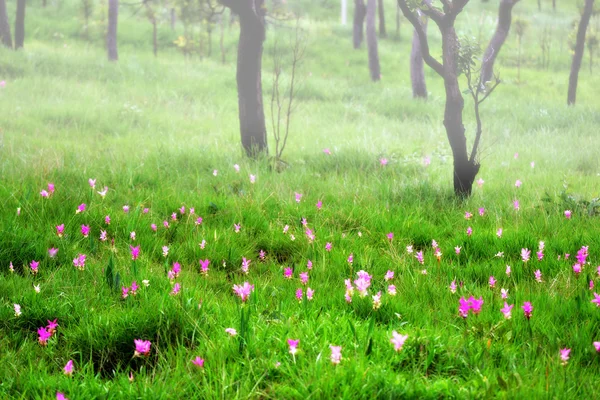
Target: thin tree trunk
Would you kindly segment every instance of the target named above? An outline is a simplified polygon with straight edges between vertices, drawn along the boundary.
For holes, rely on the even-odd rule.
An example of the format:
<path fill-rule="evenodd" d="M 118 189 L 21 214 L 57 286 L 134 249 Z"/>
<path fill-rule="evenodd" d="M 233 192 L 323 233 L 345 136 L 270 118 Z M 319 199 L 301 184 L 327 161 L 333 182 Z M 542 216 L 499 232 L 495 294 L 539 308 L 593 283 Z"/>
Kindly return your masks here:
<path fill-rule="evenodd" d="M 43 8 L 45 8 L 47 4 L 47 0 L 43 0 L 42 2 Z"/>
<path fill-rule="evenodd" d="M 119 5 L 118 0 L 108 0 L 108 24 L 107 35 L 106 39 L 108 56 L 109 61 L 118 61 L 117 40 L 118 9 Z"/>
<path fill-rule="evenodd" d="M 175 29 L 176 19 L 176 13 L 175 8 L 171 8 L 170 11 L 170 26 L 172 31 L 176 30 Z"/>
<path fill-rule="evenodd" d="M 493 76 L 493 68 L 495 60 L 508 35 L 510 29 L 512 17 L 512 9 L 519 0 L 501 0 L 499 8 L 497 28 L 484 54 L 482 64 L 481 82 L 484 83 L 490 81 Z"/>
<path fill-rule="evenodd" d="M 26 0 L 17 0 L 17 6 L 15 24 L 15 50 L 23 47 L 24 43 L 25 35 L 25 20 Z"/>
<path fill-rule="evenodd" d="M 418 35 L 415 29 L 413 36 L 410 61 L 410 69 L 413 94 L 413 98 L 427 98 L 427 92 L 424 71 L 424 61 L 422 56 L 421 47 Z M 427 31 L 427 19 L 423 19 L 422 25 L 425 32 Z"/>
<path fill-rule="evenodd" d="M 344 27 L 347 23 L 347 0 L 341 0 L 341 23 Z"/>
<path fill-rule="evenodd" d="M 553 11 L 556 11 L 556 0 L 552 0 Z"/>
<path fill-rule="evenodd" d="M 578 80 L 578 76 L 585 47 L 585 41 L 586 31 L 592 14 L 593 8 L 594 0 L 586 0 L 582 16 L 581 17 L 578 28 L 575 49 L 572 61 L 571 70 L 569 79 L 568 98 L 568 106 L 576 103 L 576 95 Z"/>
<path fill-rule="evenodd" d="M 376 22 L 377 0 L 367 0 L 366 27 L 366 33 L 368 50 L 369 66 L 370 73 L 372 81 L 380 81 L 380 66 L 378 52 L 378 47 L 376 31 Z"/>
<path fill-rule="evenodd" d="M 538 10 L 539 11 L 541 11 L 541 0 L 537 0 Z"/>
<path fill-rule="evenodd" d="M 8 19 L 5 0 L 0 0 L 0 39 L 3 45 L 7 47 L 12 48 L 12 40 L 11 31 Z"/>
<path fill-rule="evenodd" d="M 378 0 L 378 7 L 379 27 L 379 33 L 380 37 L 384 38 L 388 36 L 387 35 L 385 23 L 385 18 L 384 5 L 383 0 Z"/>
<path fill-rule="evenodd" d="M 400 9 L 397 5 L 396 10 L 396 35 L 399 39 L 400 35 Z"/>
<path fill-rule="evenodd" d="M 355 49 L 360 48 L 363 40 L 363 27 L 366 14 L 366 7 L 363 0 L 355 0 L 354 16 L 353 23 L 353 44 Z"/>

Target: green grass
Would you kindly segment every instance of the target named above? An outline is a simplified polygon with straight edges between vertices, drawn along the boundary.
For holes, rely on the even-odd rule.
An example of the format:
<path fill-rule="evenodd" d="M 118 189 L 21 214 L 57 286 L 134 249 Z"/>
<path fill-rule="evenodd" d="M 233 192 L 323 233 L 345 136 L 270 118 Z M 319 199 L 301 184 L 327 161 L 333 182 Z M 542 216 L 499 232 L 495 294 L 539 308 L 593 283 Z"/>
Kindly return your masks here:
<path fill-rule="evenodd" d="M 89 41 L 82 39 L 78 3 L 64 0 L 44 9 L 36 3 L 28 6 L 26 48 L 18 52 L 0 49 L 0 111 L 0 398 L 52 398 L 58 390 L 71 398 L 490 398 L 594 398 L 600 379 L 600 360 L 591 343 L 600 340 L 600 314 L 587 283 L 598 278 L 600 234 L 597 203 L 600 174 L 598 125 L 600 121 L 599 76 L 587 71 L 587 53 L 580 75 L 577 107 L 565 106 L 570 59 L 567 38 L 577 14 L 576 6 L 559 1 L 559 12 L 553 14 L 547 1 L 539 14 L 534 2 L 516 5 L 514 14 L 531 21 L 524 40 L 522 78 L 517 82 L 516 38 L 511 34 L 496 63 L 504 82 L 483 106 L 482 185 L 465 202 L 454 199 L 451 184 L 451 155 L 443 127 L 443 83 L 427 69 L 428 101 L 412 100 L 408 69 L 409 25 L 403 19 L 400 40 L 394 36 L 393 2 L 387 1 L 389 39 L 379 41 L 383 81 L 370 83 L 365 49 L 351 49 L 351 26 L 340 27 L 336 2 L 302 2 L 309 42 L 285 159 L 289 167 L 278 173 L 265 160 L 247 161 L 240 148 L 235 79 L 236 26 L 226 28 L 227 64 L 221 65 L 216 39 L 212 58 L 186 60 L 171 44 L 178 34 L 161 24 L 159 58 L 152 57 L 149 23 L 123 6 L 119 31 L 119 63 L 106 62 L 98 5 Z M 494 30 L 496 3 L 473 1 L 457 22 L 459 32 L 488 40 Z M 363 269 L 374 277 L 368 296 L 346 303 L 344 281 Z M 256 289 L 243 309 L 249 323 L 244 334 L 229 338 L 224 328 L 240 328 L 240 302 L 231 287 L 248 280 Z M 272 37 L 287 35 L 285 28 L 269 28 L 265 52 L 263 81 L 268 122 Z M 539 32 L 554 25 L 550 69 L 539 70 Z M 481 314 L 463 319 L 458 316 L 458 299 L 472 295 L 485 299 Z M 294 295 L 309 259 L 314 263 L 308 286 L 315 290 L 314 300 L 299 303 Z M 123 285 L 140 284 L 139 294 L 121 299 L 121 290 L 105 280 L 110 262 Z M 36 330 L 58 317 L 59 328 L 46 347 L 39 345 Z M 589 264 L 577 279 L 571 269 L 576 251 L 589 245 Z M 175 261 L 182 265 L 180 293 L 173 297 L 167 271 Z M 537 249 L 539 240 L 546 243 L 544 260 L 522 263 L 521 248 Z M 512 320 L 502 318 L 500 288 L 509 289 L 509 304 L 515 304 Z M 134 358 L 134 338 L 152 341 L 150 356 Z M 393 330 L 409 336 L 401 352 L 396 353 L 390 341 Z M 394 270 L 398 295 L 388 296 L 383 276 Z M 87 185 L 88 177 L 110 188 L 104 200 Z M 342 346 L 342 363 L 336 366 L 329 361 L 331 344 Z M 425 266 L 405 251 L 407 244 L 425 252 Z M 79 254 L 87 254 L 86 269 L 78 272 L 71 261 Z M 287 338 L 300 339 L 299 353 L 293 358 L 288 352 Z M 465 118 L 470 139 L 475 125 L 467 98 Z M 567 366 L 560 365 L 559 348 L 573 349 Z M 371 295 L 383 290 L 381 309 L 373 311 Z M 51 181 L 57 190 L 48 200 L 38 194 Z M 527 300 L 535 306 L 529 323 L 520 307 Z M 305 238 L 302 217 L 317 236 L 312 244 Z M 76 367 L 73 377 L 63 375 L 62 367 L 72 358 Z M 209 276 L 200 275 L 199 259 L 211 260 Z M 439 56 L 439 37 L 431 24 L 433 53 Z M 133 264 L 129 244 L 141 246 L 141 257 Z M 182 205 L 196 212 L 169 220 Z M 247 277 L 240 270 L 243 256 L 252 260 Z M 432 239 L 441 245 L 441 263 L 433 256 Z M 39 274 L 32 276 L 28 264 L 40 260 Z M 80 235 L 81 224 L 91 225 L 90 238 Z M 190 361 L 198 355 L 206 360 L 201 370 Z M 54 226 L 65 223 L 65 236 L 58 238 Z M 295 268 L 292 281 L 283 277 L 285 267 Z M 462 284 L 454 295 L 448 288 L 453 279 Z M 542 284 L 533 279 L 536 268 L 543 272 Z M 494 290 L 487 285 L 490 275 L 499 280 Z M 60 249 L 56 258 L 47 257 L 51 246 Z M 99 241 L 100 230 L 107 230 L 109 241 Z M 85 213 L 74 213 L 80 203 L 88 204 Z M 14 303 L 22 306 L 22 316 L 14 316 Z M 565 209 L 573 210 L 572 220 L 562 216 Z M 296 204 L 294 192 L 304 194 Z M 380 167 L 381 156 L 391 161 Z M 475 215 L 465 221 L 465 210 Z"/>

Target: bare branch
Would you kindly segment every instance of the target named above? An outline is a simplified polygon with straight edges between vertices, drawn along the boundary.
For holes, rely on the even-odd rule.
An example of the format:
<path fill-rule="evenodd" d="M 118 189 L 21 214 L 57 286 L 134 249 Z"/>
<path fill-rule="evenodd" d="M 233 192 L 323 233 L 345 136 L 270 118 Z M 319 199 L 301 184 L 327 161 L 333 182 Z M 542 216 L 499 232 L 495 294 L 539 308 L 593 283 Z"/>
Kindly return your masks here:
<path fill-rule="evenodd" d="M 398 5 L 402 11 L 403 15 L 410 21 L 413 26 L 419 38 L 423 60 L 425 61 L 427 65 L 437 72 L 440 76 L 444 77 L 444 72 L 443 65 L 433 57 L 432 57 L 430 53 L 429 48 L 427 37 L 420 23 L 419 19 L 409 8 L 405 0 L 398 0 Z"/>

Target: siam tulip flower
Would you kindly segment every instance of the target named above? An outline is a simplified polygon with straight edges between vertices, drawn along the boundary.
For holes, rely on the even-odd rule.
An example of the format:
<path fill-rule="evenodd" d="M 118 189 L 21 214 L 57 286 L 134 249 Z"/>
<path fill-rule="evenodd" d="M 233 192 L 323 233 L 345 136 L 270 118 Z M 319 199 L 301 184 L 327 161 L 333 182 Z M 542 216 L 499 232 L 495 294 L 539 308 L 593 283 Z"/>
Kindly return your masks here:
<path fill-rule="evenodd" d="M 56 400 L 70 400 L 61 392 L 56 392 Z"/>
<path fill-rule="evenodd" d="M 328 242 L 327 242 L 325 246 L 326 251 L 330 252 L 332 249 L 332 243 Z"/>
<path fill-rule="evenodd" d="M 331 355 L 330 357 L 333 364 L 338 365 L 340 362 L 342 358 L 341 352 L 342 348 L 341 346 L 336 346 L 330 345 Z"/>
<path fill-rule="evenodd" d="M 20 216 L 21 212 L 21 207 L 18 207 L 17 210 L 17 216 Z"/>
<path fill-rule="evenodd" d="M 241 268 L 243 273 L 248 274 L 249 270 L 249 266 L 251 262 L 251 260 L 249 260 L 244 257 L 243 257 L 242 261 L 242 265 Z"/>
<path fill-rule="evenodd" d="M 106 215 L 104 220 L 106 225 L 110 225 L 111 220 L 109 215 Z"/>
<path fill-rule="evenodd" d="M 536 253 L 537 259 L 538 261 L 542 261 L 542 260 L 544 256 L 543 251 L 539 251 Z"/>
<path fill-rule="evenodd" d="M 63 237 L 65 226 L 64 224 L 60 224 L 62 225 L 57 225 L 56 228 L 57 236 L 59 237 Z"/>
<path fill-rule="evenodd" d="M 96 185 L 96 179 L 93 179 L 89 178 L 88 181 L 89 186 L 93 189 L 95 189 Z"/>
<path fill-rule="evenodd" d="M 129 292 L 129 288 L 125 286 L 123 286 L 122 289 L 122 298 L 124 299 L 128 297 Z"/>
<path fill-rule="evenodd" d="M 91 229 L 89 225 L 82 225 L 81 227 L 81 231 L 82 235 L 86 238 L 88 237 Z"/>
<path fill-rule="evenodd" d="M 154 223 L 153 222 L 150 226 L 152 231 L 156 232 L 157 230 L 157 225 Z"/>
<path fill-rule="evenodd" d="M 392 241 L 394 237 L 394 233 L 393 232 L 389 232 L 386 236 L 387 238 L 390 242 Z"/>
<path fill-rule="evenodd" d="M 256 181 L 256 176 L 251 174 L 249 176 L 249 180 L 251 184 L 254 184 Z"/>
<path fill-rule="evenodd" d="M 108 190 L 108 188 L 109 187 L 105 186 L 102 191 L 97 191 L 97 192 L 103 199 L 106 195 Z"/>
<path fill-rule="evenodd" d="M 39 336 L 38 339 L 40 345 L 44 346 L 48 345 L 47 344 L 48 339 L 53 335 L 51 333 L 47 331 L 45 327 L 40 327 L 37 332 Z"/>
<path fill-rule="evenodd" d="M 507 289 L 501 288 L 501 295 L 502 299 L 506 299 L 508 298 L 508 294 L 509 290 Z"/>
<path fill-rule="evenodd" d="M 51 248 L 49 249 L 48 250 L 48 254 L 50 258 L 55 258 L 58 252 L 58 248 Z"/>
<path fill-rule="evenodd" d="M 519 211 L 520 209 L 520 205 L 518 200 L 516 198 L 513 202 L 513 206 L 515 210 L 515 211 Z"/>
<path fill-rule="evenodd" d="M 373 302 L 373 308 L 374 310 L 378 310 L 381 306 L 381 299 L 382 293 L 380 290 L 377 294 L 372 296 Z"/>
<path fill-rule="evenodd" d="M 304 285 L 306 285 L 309 279 L 309 276 L 307 272 L 303 272 L 299 274 L 300 280 L 301 278 L 301 283 Z"/>
<path fill-rule="evenodd" d="M 147 208 L 143 208 L 142 212 L 144 213 L 142 214 L 148 214 L 149 212 L 149 208 L 145 207 Z"/>
<path fill-rule="evenodd" d="M 467 236 L 471 236 L 473 231 L 471 227 L 469 226 L 466 231 Z"/>
<path fill-rule="evenodd" d="M 186 210 L 185 206 L 181 206 L 179 210 L 179 213 L 182 215 L 184 215 Z"/>
<path fill-rule="evenodd" d="M 593 342 L 593 345 L 596 350 L 596 352 L 600 353 L 600 341 L 595 341 L 597 342 Z"/>
<path fill-rule="evenodd" d="M 204 366 L 204 359 L 198 356 L 194 358 L 196 359 L 191 360 L 193 361 L 191 362 L 199 368 L 203 368 Z"/>
<path fill-rule="evenodd" d="M 482 218 L 485 214 L 485 208 L 482 207 L 478 209 L 479 214 Z"/>
<path fill-rule="evenodd" d="M 234 166 L 233 166 L 237 174 L 238 173 L 240 172 L 240 166 L 238 164 L 234 164 Z"/>
<path fill-rule="evenodd" d="M 499 228 L 496 233 L 497 237 L 500 238 L 501 238 L 503 233 L 503 229 L 501 228 Z"/>
<path fill-rule="evenodd" d="M 522 308 L 524 312 L 524 316 L 529 320 L 531 318 L 532 314 L 533 308 L 532 304 L 528 301 L 526 303 L 525 301 L 522 307 Z"/>
<path fill-rule="evenodd" d="M 83 203 L 79 205 L 76 210 L 76 214 L 83 213 L 86 209 L 86 205 L 87 204 Z"/>
<path fill-rule="evenodd" d="M 392 296 L 396 296 L 397 292 L 395 285 L 389 285 L 387 289 L 387 293 Z"/>
<path fill-rule="evenodd" d="M 325 148 L 324 150 L 323 148 L 323 152 L 328 155 L 331 155 L 332 154 L 330 149 L 329 148 Z"/>
<path fill-rule="evenodd" d="M 379 161 L 381 166 L 385 166 L 389 163 L 388 162 L 387 158 L 381 158 Z"/>
<path fill-rule="evenodd" d="M 170 226 L 168 221 L 166 220 L 164 220 L 163 223 L 163 227 L 166 229 L 168 229 Z"/>
<path fill-rule="evenodd" d="M 436 258 L 439 263 L 441 261 L 442 253 L 438 247 L 437 249 L 435 249 L 434 255 Z"/>
<path fill-rule="evenodd" d="M 594 282 L 595 281 L 591 280 L 589 282 L 589 290 L 593 290 L 594 288 Z"/>
<path fill-rule="evenodd" d="M 572 349 L 566 348 L 560 350 L 560 357 L 562 361 L 562 365 L 566 365 L 569 359 L 571 350 Z"/>
<path fill-rule="evenodd" d="M 384 278 L 385 281 L 388 281 L 393 279 L 394 277 L 394 271 L 388 270 L 385 275 Z"/>
<path fill-rule="evenodd" d="M 437 241 L 434 239 L 431 244 L 433 249 L 435 250 L 436 249 L 439 247 Z"/>
<path fill-rule="evenodd" d="M 227 333 L 231 336 L 232 336 L 232 337 L 237 335 L 237 333 L 236 329 L 232 328 L 226 328 L 225 331 Z"/>
<path fill-rule="evenodd" d="M 1 82 L 0 80 L 0 87 L 3 88 L 6 86 L 6 81 L 2 80 Z"/>
<path fill-rule="evenodd" d="M 582 265 L 578 263 L 577 263 L 575 264 L 574 264 L 572 268 L 573 268 L 574 273 L 578 276 L 582 271 Z"/>
<path fill-rule="evenodd" d="M 466 318 L 468 317 L 469 309 L 470 311 L 472 305 L 470 300 L 464 300 L 466 299 L 462 296 L 459 300 L 459 309 L 458 309 L 460 317 Z"/>
<path fill-rule="evenodd" d="M 249 284 L 249 283 L 245 281 L 243 285 L 234 285 L 232 290 L 236 293 L 235 294 L 239 296 L 243 302 L 247 301 L 250 295 L 254 290 L 254 285 Z"/>
<path fill-rule="evenodd" d="M 196 224 L 197 226 L 202 224 L 203 220 L 203 218 L 202 217 L 198 217 L 195 222 L 195 226 Z"/>
<path fill-rule="evenodd" d="M 191 207 L 190 206 L 189 213 L 190 215 L 194 215 L 195 213 L 195 208 Z"/>
<path fill-rule="evenodd" d="M 306 291 L 306 296 L 308 301 L 312 301 L 314 294 L 314 290 L 309 287 L 308 287 Z"/>
<path fill-rule="evenodd" d="M 36 293 L 40 293 L 41 291 L 40 285 L 33 285 L 34 290 Z"/>
<path fill-rule="evenodd" d="M 510 277 L 511 273 L 511 266 L 509 265 L 506 266 L 506 270 L 505 272 L 508 277 Z"/>
<path fill-rule="evenodd" d="M 259 252 L 259 258 L 262 262 L 263 259 L 264 261 L 266 257 L 266 253 L 265 251 L 261 249 Z"/>
<path fill-rule="evenodd" d="M 476 183 L 477 183 L 477 185 L 481 188 L 485 182 L 483 179 L 479 178 Z"/>
<path fill-rule="evenodd" d="M 136 235 L 135 231 L 131 231 L 133 232 L 130 232 L 130 239 L 133 241 L 135 241 L 136 237 Z"/>
<path fill-rule="evenodd" d="M 47 189 L 50 194 L 52 195 L 55 191 L 55 187 L 54 183 L 48 183 L 47 185 Z"/>
<path fill-rule="evenodd" d="M 520 188 L 522 184 L 522 182 L 521 181 L 517 179 L 515 183 L 515 187 Z"/>
<path fill-rule="evenodd" d="M 209 259 L 204 260 L 200 259 L 199 262 L 201 270 L 201 272 L 203 275 L 207 275 L 208 274 L 210 261 Z"/>
<path fill-rule="evenodd" d="M 178 220 L 177 219 L 177 215 L 174 211 L 171 215 L 171 219 L 174 221 Z"/>
<path fill-rule="evenodd" d="M 586 262 L 588 255 L 588 246 L 584 246 L 579 250 L 578 251 L 576 257 L 578 263 L 582 266 L 586 264 Z"/>
<path fill-rule="evenodd" d="M 450 285 L 449 288 L 452 294 L 456 293 L 457 289 L 456 283 L 455 280 L 453 280 Z"/>
<path fill-rule="evenodd" d="M 596 293 L 593 293 L 594 297 L 594 299 L 590 301 L 596 304 L 597 307 L 600 307 L 600 295 Z"/>
<path fill-rule="evenodd" d="M 49 198 L 49 193 L 45 190 L 41 190 L 40 195 L 44 198 Z"/>
<path fill-rule="evenodd" d="M 464 218 L 467 220 L 470 220 L 472 217 L 472 213 L 471 213 L 467 211 L 466 210 Z"/>
<path fill-rule="evenodd" d="M 347 261 L 350 264 L 354 263 L 353 262 L 353 255 L 352 253 L 348 256 Z"/>
<path fill-rule="evenodd" d="M 106 241 L 107 239 L 107 231 L 103 230 L 102 229 L 100 236 L 100 240 L 102 241 Z"/>
<path fill-rule="evenodd" d="M 293 275 L 293 271 L 292 268 L 288 267 L 287 266 L 284 270 L 284 277 L 287 279 L 291 279 Z"/>
<path fill-rule="evenodd" d="M 295 192 L 295 199 L 296 203 L 300 203 L 301 201 L 301 199 L 303 195 L 299 193 Z"/>
<path fill-rule="evenodd" d="M 534 272 L 535 279 L 538 283 L 542 283 L 543 282 L 542 278 L 542 274 L 540 270 L 539 269 Z"/>
<path fill-rule="evenodd" d="M 431 158 L 429 156 L 425 156 L 423 159 L 423 165 L 426 167 L 430 165 L 431 163 Z"/>
<path fill-rule="evenodd" d="M 122 208 L 124 213 L 128 213 L 130 209 L 129 205 L 124 205 Z"/>
<path fill-rule="evenodd" d="M 414 250 L 413 251 L 413 247 L 412 245 L 408 245 L 407 247 L 406 245 L 406 250 L 408 254 L 412 254 Z"/>
<path fill-rule="evenodd" d="M 139 288 L 136 281 L 134 280 L 131 285 L 131 286 L 130 290 L 132 295 L 137 295 L 137 291 Z"/>
<path fill-rule="evenodd" d="M 213 170 L 213 176 L 215 176 L 215 178 L 218 174 L 218 170 L 214 169 L 216 170 Z"/>
<path fill-rule="evenodd" d="M 293 241 L 295 241 L 295 237 L 292 233 L 290 236 L 290 240 Z"/>
<path fill-rule="evenodd" d="M 307 228 L 306 227 L 305 234 L 310 242 L 308 243 L 312 243 L 315 240 L 316 236 L 314 234 L 311 229 Z"/>
<path fill-rule="evenodd" d="M 480 299 L 477 299 L 472 296 L 469 299 L 469 300 L 471 304 L 471 310 L 472 310 L 474 314 L 479 314 L 479 313 L 484 302 L 481 296 Z"/>
<path fill-rule="evenodd" d="M 136 246 L 136 247 L 129 245 L 130 248 L 132 259 L 133 260 L 135 261 L 139 256 L 140 250 L 140 246 Z"/>
<path fill-rule="evenodd" d="M 428 274 L 427 269 L 423 269 L 421 272 L 422 275 L 427 275 Z"/>
<path fill-rule="evenodd" d="M 15 272 L 14 267 L 12 263 L 12 260 L 9 264 L 9 270 L 12 274 L 13 273 Z"/>
<path fill-rule="evenodd" d="M 303 296 L 303 290 L 302 288 L 298 288 L 295 292 L 295 295 L 298 301 L 301 302 L 302 302 Z"/>
<path fill-rule="evenodd" d="M 571 219 L 572 213 L 572 211 L 570 210 L 565 210 L 564 213 L 565 218 L 567 219 Z"/>
<path fill-rule="evenodd" d="M 313 266 L 313 264 L 311 260 L 309 259 L 307 262 L 307 269 L 311 270 Z"/>
<path fill-rule="evenodd" d="M 497 281 L 496 280 L 494 276 L 490 276 L 488 282 L 490 287 L 493 288 L 494 288 Z"/>
<path fill-rule="evenodd" d="M 201 249 L 205 249 L 207 243 L 206 240 L 203 239 L 201 243 L 199 243 L 199 245 Z"/>
<path fill-rule="evenodd" d="M 321 200 L 317 200 L 319 201 L 316 204 L 316 208 L 319 210 L 321 210 L 323 204 Z"/>
<path fill-rule="evenodd" d="M 163 257 L 167 257 L 169 252 L 169 247 L 167 246 L 162 246 L 162 253 Z"/>
<path fill-rule="evenodd" d="M 128 378 L 129 382 L 132 383 L 133 383 L 134 379 L 133 372 L 130 372 Z"/>
<path fill-rule="evenodd" d="M 514 154 L 514 158 L 517 159 L 519 155 L 518 152 Z"/>
<path fill-rule="evenodd" d="M 394 346 L 394 350 L 397 352 L 401 351 L 405 342 L 408 338 L 408 335 L 402 335 L 395 331 L 392 332 L 392 337 L 390 341 Z"/>
<path fill-rule="evenodd" d="M 57 319 L 53 320 L 54 321 L 47 320 L 48 324 L 46 328 L 50 334 L 51 335 L 52 335 L 56 332 L 56 328 L 58 327 Z"/>
<path fill-rule="evenodd" d="M 521 257 L 523 262 L 525 263 L 529 261 L 531 253 L 531 250 L 530 250 L 526 248 L 522 248 L 521 251 Z"/>
<path fill-rule="evenodd" d="M 29 265 L 30 265 L 31 270 L 34 275 L 37 274 L 39 265 L 39 262 L 34 260 L 32 260 Z"/>
<path fill-rule="evenodd" d="M 74 267 L 80 270 L 84 270 L 85 268 L 86 255 L 84 254 L 80 254 L 74 259 L 73 260 Z"/>
<path fill-rule="evenodd" d="M 178 295 L 181 289 L 181 284 L 176 282 L 170 294 L 174 296 Z"/>
<path fill-rule="evenodd" d="M 287 339 L 287 342 L 289 346 L 289 353 L 293 355 L 297 354 L 299 341 L 301 340 L 297 339 L 298 340 L 291 339 Z"/>
<path fill-rule="evenodd" d="M 415 257 L 416 257 L 419 263 L 423 265 L 424 264 L 424 260 L 423 251 L 418 251 L 420 252 L 417 252 Z"/>
<path fill-rule="evenodd" d="M 143 280 L 142 282 L 146 288 L 147 287 L 150 285 L 149 280 L 145 279 L 147 280 Z"/>
<path fill-rule="evenodd" d="M 357 273 L 358 279 L 354 281 L 354 284 L 362 297 L 364 297 L 368 294 L 367 290 L 370 286 L 372 277 L 366 271 L 362 270 L 358 272 Z"/>
<path fill-rule="evenodd" d="M 21 310 L 21 306 L 18 304 L 13 304 L 14 312 L 15 317 L 19 317 L 22 313 Z"/>
<path fill-rule="evenodd" d="M 241 224 L 235 224 L 234 222 L 234 229 L 235 233 L 239 233 L 241 229 Z"/>
<path fill-rule="evenodd" d="M 455 248 L 454 249 L 456 254 L 459 255 L 461 251 L 461 247 L 459 246 L 455 246 Z"/>
<path fill-rule="evenodd" d="M 511 319 L 511 315 L 512 309 L 514 306 L 515 305 L 510 305 L 506 302 L 504 302 L 504 306 L 500 311 L 504 314 L 504 318 L 507 319 Z"/>
<path fill-rule="evenodd" d="M 64 374 L 68 376 L 72 376 L 74 368 L 73 361 L 74 360 L 69 360 L 66 364 L 63 369 L 64 370 Z"/>
<path fill-rule="evenodd" d="M 287 233 L 289 229 L 289 225 L 285 225 L 283 229 L 283 234 L 286 234 Z"/>
<path fill-rule="evenodd" d="M 136 339 L 134 340 L 135 346 L 134 358 L 142 355 L 144 356 L 148 356 L 150 351 L 151 346 L 151 342 L 146 340 Z"/>

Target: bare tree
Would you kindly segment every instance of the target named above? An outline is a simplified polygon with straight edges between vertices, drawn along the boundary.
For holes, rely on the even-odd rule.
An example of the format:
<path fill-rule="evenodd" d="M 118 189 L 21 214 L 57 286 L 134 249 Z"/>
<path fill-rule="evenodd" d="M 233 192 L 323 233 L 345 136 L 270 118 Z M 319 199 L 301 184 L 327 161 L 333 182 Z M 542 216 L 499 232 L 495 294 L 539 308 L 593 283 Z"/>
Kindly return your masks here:
<path fill-rule="evenodd" d="M 355 3 L 353 25 L 353 45 L 355 49 L 360 48 L 363 40 L 363 27 L 366 14 L 366 7 L 363 0 L 355 0 L 354 3 Z"/>
<path fill-rule="evenodd" d="M 268 154 L 267 140 L 262 93 L 261 71 L 263 48 L 265 37 L 265 13 L 264 0 L 222 0 L 222 4 L 229 8 L 239 17 L 240 25 L 240 33 L 238 45 L 237 74 L 237 81 L 240 129 L 242 145 L 247 155 L 251 157 L 256 157 L 260 154 Z"/>
<path fill-rule="evenodd" d="M 118 61 L 117 40 L 117 32 L 118 16 L 119 0 L 108 0 L 108 26 L 106 40 L 108 56 L 109 61 Z"/>
<path fill-rule="evenodd" d="M 380 37 L 384 38 L 388 36 L 387 35 L 385 23 L 385 17 L 384 4 L 383 0 L 378 0 L 378 6 L 377 4 L 378 9 L 379 25 L 379 33 Z"/>
<path fill-rule="evenodd" d="M 376 30 L 375 26 L 376 18 L 377 0 L 367 0 L 366 29 L 368 51 L 369 67 L 371 78 L 374 81 L 380 81 L 380 68 Z"/>
<path fill-rule="evenodd" d="M 426 64 L 444 79 L 444 84 L 446 95 L 446 99 L 444 115 L 444 124 L 453 155 L 454 167 L 454 190 L 455 194 L 462 197 L 470 195 L 472 190 L 472 185 L 480 167 L 477 155 L 477 139 L 469 155 L 467 149 L 465 130 L 462 117 L 464 102 L 458 81 L 459 71 L 459 57 L 460 45 L 454 25 L 456 19 L 470 0 L 441 0 L 443 7 L 443 11 L 422 2 L 422 12 L 435 22 L 441 32 L 442 42 L 442 59 L 441 63 L 430 54 L 427 36 L 416 14 L 411 11 L 406 0 L 397 0 L 404 15 L 412 24 L 418 35 L 423 58 Z"/>
<path fill-rule="evenodd" d="M 24 43 L 25 35 L 25 20 L 26 0 L 17 0 L 17 4 L 15 24 L 15 50 L 23 47 Z"/>
<path fill-rule="evenodd" d="M 491 80 L 493 73 L 493 68 L 495 60 L 508 35 L 510 29 L 512 17 L 512 9 L 519 0 L 500 0 L 497 28 L 483 56 L 482 69 L 482 80 L 484 83 Z"/>
<path fill-rule="evenodd" d="M 582 61 L 583 54 L 585 49 L 585 40 L 586 32 L 593 10 L 594 0 L 585 0 L 585 3 L 581 18 L 578 26 L 576 43 L 574 51 L 569 79 L 568 96 L 568 105 L 573 105 L 576 101 L 576 95 L 578 80 L 578 76 Z"/>
<path fill-rule="evenodd" d="M 10 26 L 9 24 L 5 0 L 0 0 L 0 40 L 4 46 L 12 48 L 12 40 Z"/>
<path fill-rule="evenodd" d="M 418 33 L 415 28 L 413 35 L 410 62 L 410 68 L 413 96 L 415 98 L 427 98 L 427 92 L 424 71 L 424 62 L 421 51 L 421 47 Z M 427 32 L 427 18 L 421 18 L 420 22 L 423 27 L 423 32 Z"/>

